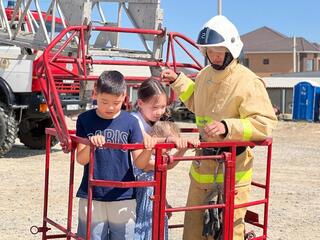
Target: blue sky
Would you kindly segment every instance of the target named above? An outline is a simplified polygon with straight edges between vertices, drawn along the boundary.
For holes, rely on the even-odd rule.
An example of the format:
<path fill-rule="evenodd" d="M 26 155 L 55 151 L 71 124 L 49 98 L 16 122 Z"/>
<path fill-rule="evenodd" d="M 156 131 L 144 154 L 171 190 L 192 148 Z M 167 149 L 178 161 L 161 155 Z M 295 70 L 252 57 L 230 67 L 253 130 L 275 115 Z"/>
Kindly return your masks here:
<path fill-rule="evenodd" d="M 222 0 L 222 14 L 228 17 L 237 27 L 240 33 L 243 34 L 264 26 L 267 26 L 290 37 L 294 36 L 306 38 L 309 42 L 316 42 L 320 43 L 320 0 L 297 1 L 291 0 Z M 182 33 L 195 40 L 199 31 L 204 23 L 212 17 L 217 14 L 217 0 L 200 0 L 196 1 L 174 0 L 162 0 L 161 5 L 164 10 L 164 25 L 170 31 L 177 31 Z"/>
<path fill-rule="evenodd" d="M 222 0 L 222 14 L 228 17 L 237 27 L 241 35 L 261 27 L 266 26 L 271 28 L 289 37 L 295 36 L 298 37 L 303 37 L 309 41 L 320 43 L 320 0 L 294 1 L 290 0 Z M 164 11 L 164 26 L 169 31 L 179 32 L 195 40 L 204 23 L 217 14 L 217 0 L 200 0 L 196 1 L 190 0 L 161 0 L 161 7 Z M 120 42 L 122 47 L 135 49 L 139 49 L 143 48 L 141 43 L 137 36 L 134 37 L 126 35 Z M 115 22 L 118 5 L 115 3 L 105 3 L 103 5 L 108 21 Z M 127 27 L 132 27 L 124 13 L 122 19 L 122 26 Z M 49 0 L 40 0 L 45 11 L 48 6 Z M 178 57 L 185 59 L 185 56 L 178 49 L 177 53 Z M 191 52 L 196 55 L 200 56 L 198 51 L 194 51 L 191 47 Z M 98 16 L 97 11 L 92 15 Z"/>
<path fill-rule="evenodd" d="M 320 0 L 307 0 L 303 1 L 293 0 L 222 0 L 222 14 L 228 17 L 237 27 L 240 33 L 243 34 L 264 26 L 267 26 L 290 37 L 294 36 L 306 38 L 308 41 L 320 43 Z M 161 0 L 161 7 L 164 11 L 164 25 L 170 31 L 180 32 L 195 40 L 199 31 L 204 23 L 217 14 L 217 0 Z M 109 10 L 108 15 L 109 19 L 115 20 L 114 16 L 117 11 L 117 6 L 115 3 Z M 48 7 L 49 0 L 41 0 L 42 6 Z M 123 18 L 124 24 L 127 20 L 126 17 Z"/>

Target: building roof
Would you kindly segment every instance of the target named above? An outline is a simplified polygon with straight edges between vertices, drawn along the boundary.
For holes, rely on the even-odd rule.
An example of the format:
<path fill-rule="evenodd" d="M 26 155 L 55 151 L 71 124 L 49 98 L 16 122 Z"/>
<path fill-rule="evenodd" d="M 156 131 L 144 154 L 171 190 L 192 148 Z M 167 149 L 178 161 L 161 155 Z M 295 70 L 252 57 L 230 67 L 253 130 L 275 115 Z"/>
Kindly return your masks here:
<path fill-rule="evenodd" d="M 276 74 L 272 74 L 272 77 L 288 77 L 286 78 L 294 77 L 298 77 L 302 78 L 300 77 L 307 78 L 320 78 L 320 71 L 309 71 L 307 72 L 294 72 L 288 73 Z"/>
<path fill-rule="evenodd" d="M 292 88 L 297 84 L 301 82 L 308 82 L 312 84 L 314 86 L 320 86 L 320 77 L 315 78 L 305 77 L 264 77 L 263 79 L 265 83 L 267 88 Z"/>
<path fill-rule="evenodd" d="M 245 34 L 241 36 L 241 38 L 244 44 L 244 52 L 293 52 L 293 38 L 280 33 L 268 27 L 265 26 Z M 301 52 L 305 52 L 320 53 L 320 49 L 319 44 L 315 43 L 311 43 L 302 37 L 296 37 L 296 51 Z"/>

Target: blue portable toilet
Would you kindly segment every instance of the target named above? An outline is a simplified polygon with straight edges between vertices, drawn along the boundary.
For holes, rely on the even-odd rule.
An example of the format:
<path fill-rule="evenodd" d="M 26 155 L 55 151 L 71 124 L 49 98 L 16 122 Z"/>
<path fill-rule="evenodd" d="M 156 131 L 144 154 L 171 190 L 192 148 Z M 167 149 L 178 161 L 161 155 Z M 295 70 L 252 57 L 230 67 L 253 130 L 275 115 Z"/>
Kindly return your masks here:
<path fill-rule="evenodd" d="M 319 121 L 320 93 L 320 84 L 310 81 L 306 81 L 298 83 L 294 86 L 293 103 L 293 120 Z"/>
<path fill-rule="evenodd" d="M 7 7 L 10 8 L 14 8 L 16 3 L 16 0 L 8 0 L 7 3 Z"/>

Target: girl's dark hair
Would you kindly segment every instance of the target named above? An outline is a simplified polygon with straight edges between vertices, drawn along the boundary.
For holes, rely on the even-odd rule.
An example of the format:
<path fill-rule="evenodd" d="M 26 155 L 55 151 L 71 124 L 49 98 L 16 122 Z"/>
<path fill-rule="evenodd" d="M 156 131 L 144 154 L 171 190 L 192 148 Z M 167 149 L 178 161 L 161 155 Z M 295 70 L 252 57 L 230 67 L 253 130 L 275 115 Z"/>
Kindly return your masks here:
<path fill-rule="evenodd" d="M 168 96 L 165 88 L 162 84 L 161 82 L 156 79 L 151 77 L 151 78 L 148 79 L 142 82 L 142 83 L 138 89 L 137 94 L 138 99 L 143 100 L 141 101 L 146 102 L 156 95 L 158 95 L 165 94 L 168 99 Z M 170 111 L 167 107 L 166 110 L 166 111 L 160 120 L 163 121 L 173 121 L 173 119 L 171 117 Z M 136 102 L 135 107 L 138 111 L 138 105 Z"/>
<path fill-rule="evenodd" d="M 154 95 L 158 95 L 165 94 L 167 97 L 167 95 L 166 91 L 163 85 L 157 80 L 153 78 L 150 78 L 150 79 L 143 81 L 143 82 L 140 86 L 137 93 L 138 95 L 138 99 L 140 99 L 145 102 L 152 98 Z"/>
<path fill-rule="evenodd" d="M 105 93 L 119 96 L 126 93 L 126 88 L 127 90 L 126 83 L 124 77 L 120 72 L 116 71 L 104 71 L 99 77 L 95 85 L 96 91 L 98 93 Z"/>

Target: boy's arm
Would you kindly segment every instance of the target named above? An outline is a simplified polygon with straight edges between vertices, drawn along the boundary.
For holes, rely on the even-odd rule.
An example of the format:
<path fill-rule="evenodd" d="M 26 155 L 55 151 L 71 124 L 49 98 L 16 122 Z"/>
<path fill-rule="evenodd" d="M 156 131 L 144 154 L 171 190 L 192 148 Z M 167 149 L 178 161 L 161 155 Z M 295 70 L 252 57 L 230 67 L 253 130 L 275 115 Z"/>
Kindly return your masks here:
<path fill-rule="evenodd" d="M 76 155 L 76 160 L 79 164 L 84 165 L 85 165 L 89 162 L 90 154 L 90 147 L 84 144 L 79 143 L 77 146 Z M 82 119 L 83 119 L 83 115 L 80 115 L 77 120 L 76 127 L 76 136 L 80 137 L 85 138 L 87 137 L 87 133 L 85 130 Z"/>
<path fill-rule="evenodd" d="M 77 162 L 82 165 L 87 165 L 85 164 L 89 163 L 90 157 L 90 146 L 82 144 L 78 144 L 77 149 Z M 101 135 L 97 135 L 89 138 L 90 142 L 95 146 L 98 147 L 102 147 L 105 143 L 105 137 Z"/>
<path fill-rule="evenodd" d="M 89 163 L 90 155 L 90 146 L 79 143 L 77 147 L 77 155 L 76 153 L 77 158 L 76 158 L 78 163 L 82 165 L 85 165 Z"/>

